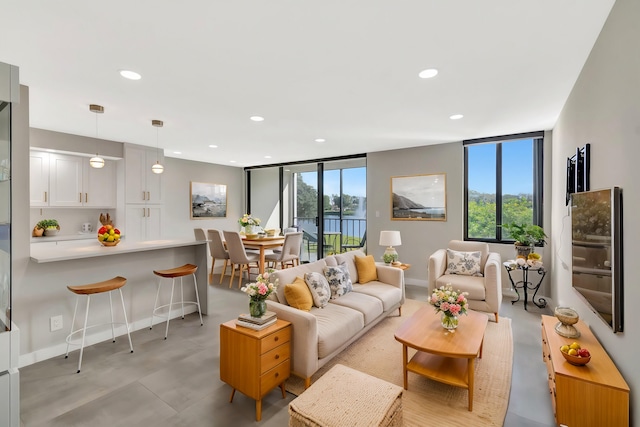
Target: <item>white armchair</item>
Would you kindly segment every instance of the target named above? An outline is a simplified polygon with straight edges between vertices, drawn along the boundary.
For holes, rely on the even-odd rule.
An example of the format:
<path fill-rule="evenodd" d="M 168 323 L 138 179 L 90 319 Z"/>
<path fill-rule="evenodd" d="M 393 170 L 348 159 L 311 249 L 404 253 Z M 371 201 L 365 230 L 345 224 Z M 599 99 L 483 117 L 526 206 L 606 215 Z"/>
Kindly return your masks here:
<path fill-rule="evenodd" d="M 500 255 L 495 252 L 489 252 L 488 243 L 453 240 L 448 243 L 448 249 L 460 252 L 480 252 L 480 272 L 483 276 L 475 276 L 459 274 L 448 274 L 448 264 L 447 249 L 439 249 L 429 257 L 428 274 L 428 283 L 429 295 L 436 288 L 450 283 L 454 289 L 469 293 L 467 299 L 471 309 L 495 314 L 495 321 L 498 322 L 499 310 L 502 299 L 501 270 L 502 263 Z"/>

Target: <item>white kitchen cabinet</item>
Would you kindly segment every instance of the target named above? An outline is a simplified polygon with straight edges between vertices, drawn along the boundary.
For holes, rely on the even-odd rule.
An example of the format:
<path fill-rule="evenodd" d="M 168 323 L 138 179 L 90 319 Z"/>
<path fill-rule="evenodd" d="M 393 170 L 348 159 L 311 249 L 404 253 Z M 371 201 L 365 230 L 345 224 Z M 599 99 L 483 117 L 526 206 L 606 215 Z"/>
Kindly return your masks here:
<path fill-rule="evenodd" d="M 54 207 L 90 207 L 113 208 L 116 204 L 116 166 L 114 161 L 105 160 L 105 166 L 99 169 L 91 168 L 88 158 L 71 155 L 31 151 L 30 170 L 30 181 L 31 207 L 49 206 Z"/>
<path fill-rule="evenodd" d="M 36 151 L 30 151 L 30 205 L 33 207 L 44 207 L 49 206 L 49 153 Z"/>
<path fill-rule="evenodd" d="M 126 228 L 120 231 L 124 233 L 126 240 L 131 241 L 155 240 L 161 238 L 163 214 L 163 207 L 150 205 L 136 204 L 127 204 L 125 212 L 125 218 Z"/>
<path fill-rule="evenodd" d="M 83 204 L 82 172 L 83 173 L 82 161 L 87 159 L 81 157 L 51 153 L 49 167 L 50 175 L 50 199 L 49 206 L 68 207 L 81 207 Z"/>
<path fill-rule="evenodd" d="M 164 161 L 164 156 L 162 152 L 152 148 L 125 146 L 125 161 L 126 203 L 147 204 L 159 204 L 163 203 L 162 179 L 162 174 L 156 174 L 151 171 L 151 167 L 158 161 L 162 164 Z"/>

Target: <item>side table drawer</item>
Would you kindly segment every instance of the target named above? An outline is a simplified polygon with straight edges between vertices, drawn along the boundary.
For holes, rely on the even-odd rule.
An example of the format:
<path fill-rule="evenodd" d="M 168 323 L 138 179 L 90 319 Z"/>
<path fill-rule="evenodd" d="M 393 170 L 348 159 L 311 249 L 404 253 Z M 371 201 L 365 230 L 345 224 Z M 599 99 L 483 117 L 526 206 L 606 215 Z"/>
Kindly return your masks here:
<path fill-rule="evenodd" d="M 285 343 L 290 341 L 291 337 L 291 327 L 286 327 L 271 334 L 261 339 L 260 344 L 261 348 L 260 350 L 260 354 L 263 354 Z"/>
<path fill-rule="evenodd" d="M 260 385 L 261 395 L 263 395 L 286 380 L 290 374 L 290 360 L 288 359 L 268 371 L 260 377 Z"/>
<path fill-rule="evenodd" d="M 261 374 L 265 373 L 277 365 L 290 358 L 290 345 L 288 341 L 287 343 L 275 348 L 264 354 L 260 357 Z"/>

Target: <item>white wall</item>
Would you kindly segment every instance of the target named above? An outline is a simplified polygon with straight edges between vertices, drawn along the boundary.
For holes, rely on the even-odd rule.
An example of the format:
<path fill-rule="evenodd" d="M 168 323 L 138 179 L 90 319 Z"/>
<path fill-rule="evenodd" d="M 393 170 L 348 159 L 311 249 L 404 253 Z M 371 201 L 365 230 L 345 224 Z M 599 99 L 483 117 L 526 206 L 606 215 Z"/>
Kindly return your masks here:
<path fill-rule="evenodd" d="M 584 321 L 588 323 L 616 364 L 631 388 L 632 425 L 640 425 L 636 408 L 640 408 L 640 394 L 636 392 L 640 387 L 640 375 L 637 368 L 637 356 L 640 350 L 640 330 L 635 322 L 636 306 L 640 298 L 640 289 L 635 268 L 636 240 L 640 234 L 640 223 L 636 220 L 640 209 L 640 169 L 638 161 L 640 130 L 640 56 L 638 48 L 640 37 L 640 3 L 636 0 L 617 0 L 605 25 L 577 81 L 553 131 L 553 167 L 552 218 L 554 230 L 563 230 L 553 236 L 554 245 L 558 248 L 555 266 L 552 271 L 554 287 L 553 294 L 559 305 L 573 306 Z M 620 185 L 623 191 L 624 333 L 613 334 L 607 325 L 593 314 L 571 288 L 571 250 L 570 221 L 565 203 L 565 182 L 566 158 L 572 156 L 577 146 L 591 143 L 591 190 Z"/>

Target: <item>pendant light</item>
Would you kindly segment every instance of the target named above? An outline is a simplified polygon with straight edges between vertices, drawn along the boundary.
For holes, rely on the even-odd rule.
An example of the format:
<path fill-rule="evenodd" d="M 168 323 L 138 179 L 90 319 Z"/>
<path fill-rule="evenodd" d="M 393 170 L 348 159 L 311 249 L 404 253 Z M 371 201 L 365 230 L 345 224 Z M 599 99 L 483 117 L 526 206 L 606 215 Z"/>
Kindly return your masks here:
<path fill-rule="evenodd" d="M 156 164 L 153 165 L 151 169 L 153 173 L 158 174 L 162 174 L 164 170 L 164 168 L 159 162 L 159 154 L 158 156 L 159 148 L 159 129 L 157 128 L 163 127 L 163 121 L 159 120 L 152 120 L 152 126 L 156 127 L 156 131 L 157 135 L 156 136 L 157 147 L 156 153 L 157 157 Z"/>
<path fill-rule="evenodd" d="M 96 139 L 98 135 L 98 114 L 104 113 L 104 107 L 99 105 L 94 104 L 90 104 L 89 108 L 91 112 L 95 113 L 96 123 Z M 99 157 L 97 152 L 95 157 L 90 158 L 89 162 L 91 167 L 96 168 L 102 168 L 105 166 L 105 162 L 103 158 Z"/>

